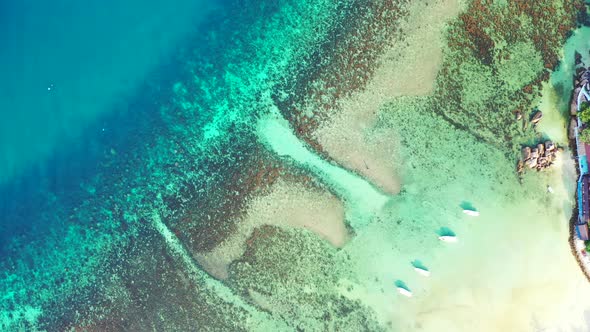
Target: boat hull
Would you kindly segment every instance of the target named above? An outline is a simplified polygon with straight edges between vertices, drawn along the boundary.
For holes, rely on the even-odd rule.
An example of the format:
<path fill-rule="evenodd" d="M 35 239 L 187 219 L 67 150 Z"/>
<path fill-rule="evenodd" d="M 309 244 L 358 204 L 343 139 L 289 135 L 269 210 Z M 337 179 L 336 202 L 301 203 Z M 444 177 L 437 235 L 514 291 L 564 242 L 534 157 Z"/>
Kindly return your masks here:
<path fill-rule="evenodd" d="M 463 213 L 467 214 L 467 215 L 476 217 L 479 216 L 479 212 L 478 211 L 468 210 L 463 210 Z"/>
<path fill-rule="evenodd" d="M 430 271 L 423 269 L 419 268 L 415 267 L 417 268 L 414 268 L 417 273 L 423 276 L 427 276 L 426 277 L 430 276 Z"/>
<path fill-rule="evenodd" d="M 457 237 L 453 236 L 439 236 L 439 240 L 444 241 L 442 242 L 447 242 L 451 243 L 456 242 L 458 241 Z"/>
<path fill-rule="evenodd" d="M 397 288 L 399 293 L 407 297 L 411 297 L 413 296 L 412 292 L 404 288 L 400 287 Z"/>

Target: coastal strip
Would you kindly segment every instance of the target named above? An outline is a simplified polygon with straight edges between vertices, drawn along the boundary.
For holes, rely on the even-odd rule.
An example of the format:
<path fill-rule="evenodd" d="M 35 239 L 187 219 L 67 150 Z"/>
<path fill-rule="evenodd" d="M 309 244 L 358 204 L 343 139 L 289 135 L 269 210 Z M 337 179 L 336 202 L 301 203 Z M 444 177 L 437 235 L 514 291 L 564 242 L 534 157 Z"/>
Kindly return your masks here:
<path fill-rule="evenodd" d="M 576 53 L 574 85 L 570 107 L 570 113 L 571 117 L 568 130 L 568 137 L 570 140 L 570 147 L 574 153 L 577 175 L 578 177 L 575 196 L 575 205 L 570 222 L 570 232 L 568 241 L 570 245 L 572 252 L 586 279 L 590 282 L 590 258 L 587 252 L 586 245 L 590 238 L 588 224 L 590 210 L 590 206 L 588 198 L 589 190 L 589 179 L 590 175 L 588 171 L 587 151 L 590 151 L 590 144 L 585 137 L 585 131 L 587 131 L 586 116 L 590 112 L 589 107 L 590 96 L 588 92 L 590 85 L 590 72 L 582 62 L 580 54 Z"/>

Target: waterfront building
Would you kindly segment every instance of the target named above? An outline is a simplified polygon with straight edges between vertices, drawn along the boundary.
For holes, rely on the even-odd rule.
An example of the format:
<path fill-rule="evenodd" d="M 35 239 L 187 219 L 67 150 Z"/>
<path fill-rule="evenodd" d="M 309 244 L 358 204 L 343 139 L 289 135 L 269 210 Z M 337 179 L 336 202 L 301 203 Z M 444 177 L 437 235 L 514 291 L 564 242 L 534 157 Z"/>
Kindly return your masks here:
<path fill-rule="evenodd" d="M 579 135 L 584 125 L 578 116 L 575 131 L 576 150 L 579 170 L 579 177 L 577 185 L 578 213 L 578 217 L 575 225 L 576 235 L 582 240 L 586 241 L 590 240 L 590 236 L 588 227 L 588 223 L 590 219 L 590 190 L 589 186 L 590 180 L 590 176 L 588 166 L 588 156 L 590 156 L 590 145 L 585 143 L 580 140 Z M 576 103 L 576 111 L 580 111 L 581 103 L 590 99 L 587 87 L 590 76 L 590 71 L 584 71 L 581 76 L 581 79 L 579 83 L 580 87 L 576 88 L 573 96 Z"/>

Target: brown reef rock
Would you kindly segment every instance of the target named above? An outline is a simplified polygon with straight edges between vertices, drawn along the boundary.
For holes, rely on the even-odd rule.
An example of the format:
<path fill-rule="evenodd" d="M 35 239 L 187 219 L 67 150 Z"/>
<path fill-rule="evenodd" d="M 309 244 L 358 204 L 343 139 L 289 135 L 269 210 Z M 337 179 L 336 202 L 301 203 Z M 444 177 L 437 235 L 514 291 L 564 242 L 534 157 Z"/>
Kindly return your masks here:
<path fill-rule="evenodd" d="M 525 164 L 529 169 L 536 169 L 538 172 L 551 166 L 556 159 L 556 155 L 558 150 L 556 145 L 551 141 L 546 141 L 544 144 L 540 143 L 533 147 L 532 148 L 527 146 L 523 147 L 521 151 L 522 155 L 522 159 L 518 161 L 517 168 L 517 173 L 522 174 L 525 168 L 524 169 Z"/>

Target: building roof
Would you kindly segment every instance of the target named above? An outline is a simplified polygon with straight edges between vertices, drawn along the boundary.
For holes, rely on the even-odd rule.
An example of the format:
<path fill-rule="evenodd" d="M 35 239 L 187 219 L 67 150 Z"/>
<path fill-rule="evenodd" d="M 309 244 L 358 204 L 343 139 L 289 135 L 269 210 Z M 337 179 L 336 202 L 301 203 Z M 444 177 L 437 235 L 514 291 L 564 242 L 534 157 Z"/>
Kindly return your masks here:
<path fill-rule="evenodd" d="M 588 227 L 588 224 L 585 224 L 581 225 L 576 225 L 576 231 L 580 239 L 586 241 L 590 239 Z"/>
<path fill-rule="evenodd" d="M 582 178 L 581 185 L 581 204 L 580 208 L 582 212 L 581 217 L 582 215 L 582 222 L 587 222 L 590 218 L 590 207 L 589 194 L 590 192 L 588 187 L 589 183 L 589 176 L 585 174 Z"/>

